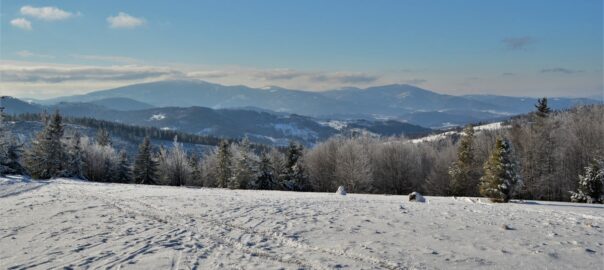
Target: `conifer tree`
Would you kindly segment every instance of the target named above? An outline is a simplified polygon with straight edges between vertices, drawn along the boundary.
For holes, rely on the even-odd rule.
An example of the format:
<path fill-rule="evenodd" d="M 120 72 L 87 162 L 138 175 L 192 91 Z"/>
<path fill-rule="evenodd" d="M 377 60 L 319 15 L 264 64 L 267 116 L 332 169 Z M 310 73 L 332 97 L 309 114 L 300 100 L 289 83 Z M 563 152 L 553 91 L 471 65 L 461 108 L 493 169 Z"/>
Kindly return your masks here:
<path fill-rule="evenodd" d="M 217 175 L 218 187 L 224 188 L 228 187 L 228 184 L 231 177 L 231 173 L 232 155 L 230 149 L 230 145 L 228 141 L 222 140 L 218 147 L 218 151 L 217 156 L 218 162 Z"/>
<path fill-rule="evenodd" d="M 98 130 L 96 138 L 97 143 L 102 146 L 110 146 L 112 143 L 111 138 L 109 133 L 106 128 L 102 128 Z"/>
<path fill-rule="evenodd" d="M 0 175 L 13 174 L 21 174 L 25 172 L 19 161 L 19 157 L 21 153 L 21 146 L 13 136 L 9 128 L 6 127 L 4 120 L 4 109 L 0 102 Z M 4 99 L 6 97 L 2 97 L 0 101 Z"/>
<path fill-rule="evenodd" d="M 139 148 L 138 154 L 135 161 L 133 174 L 135 183 L 142 184 L 158 184 L 157 173 L 157 163 L 153 156 L 151 143 L 149 138 L 146 136 Z"/>
<path fill-rule="evenodd" d="M 64 132 L 61 116 L 57 110 L 51 117 L 46 126 L 41 132 L 37 134 L 36 138 L 32 143 L 26 154 L 25 161 L 26 166 L 33 178 L 40 179 L 49 179 L 49 178 L 62 176 L 64 172 L 66 156 L 65 148 L 61 140 Z"/>
<path fill-rule="evenodd" d="M 596 203 L 604 203 L 604 169 L 601 164 L 596 163 L 598 162 L 593 162 L 590 166 L 586 167 L 584 175 L 580 175 L 579 179 L 577 192 L 571 192 L 571 199 L 573 202 Z"/>
<path fill-rule="evenodd" d="M 274 168 L 268 155 L 263 152 L 260 158 L 258 173 L 258 177 L 256 183 L 255 188 L 263 190 L 270 190 L 274 189 L 275 185 L 276 178 L 273 172 Z"/>
<path fill-rule="evenodd" d="M 189 161 L 189 166 L 191 169 L 191 174 L 190 179 L 194 186 L 195 185 L 202 186 L 203 178 L 202 166 L 201 165 L 199 156 L 194 153 L 189 156 L 188 163 Z"/>
<path fill-rule="evenodd" d="M 496 142 L 495 148 L 492 152 L 489 158 L 484 165 L 484 171 L 485 171 L 480 183 L 480 193 L 482 196 L 490 198 L 493 202 L 508 202 L 519 189 L 522 184 L 521 178 L 518 171 L 518 167 L 512 152 L 512 150 L 508 140 L 498 138 Z"/>
<path fill-rule="evenodd" d="M 543 99 L 538 99 L 537 103 L 535 106 L 536 110 L 537 108 L 536 115 L 542 118 L 544 118 L 548 116 L 551 111 L 551 110 L 548 106 L 547 98 L 545 97 L 541 98 Z"/>
<path fill-rule="evenodd" d="M 79 133 L 75 133 L 73 137 L 71 138 L 71 142 L 69 146 L 67 151 L 68 155 L 68 161 L 66 165 L 66 170 L 63 176 L 76 178 L 80 179 L 84 179 L 84 164 L 82 147 L 81 142 L 81 136 Z"/>
<path fill-rule="evenodd" d="M 132 171 L 129 159 L 128 158 L 127 152 L 125 150 L 121 150 L 119 154 L 119 159 L 118 168 L 116 174 L 115 180 L 120 183 L 131 183 L 132 181 Z"/>
<path fill-rule="evenodd" d="M 282 188 L 286 190 L 299 191 L 307 191 L 311 189 L 308 183 L 308 179 L 303 166 L 302 161 L 303 150 L 304 150 L 303 146 L 291 140 L 286 152 L 286 158 L 284 166 L 284 170 L 280 176 L 280 180 Z"/>
<path fill-rule="evenodd" d="M 476 169 L 474 153 L 474 131 L 472 125 L 469 125 L 464 128 L 462 137 L 458 148 L 457 159 L 449 169 L 449 174 L 451 178 L 451 185 L 450 189 L 453 196 L 473 196 L 477 194 L 476 192 L 479 179 Z"/>

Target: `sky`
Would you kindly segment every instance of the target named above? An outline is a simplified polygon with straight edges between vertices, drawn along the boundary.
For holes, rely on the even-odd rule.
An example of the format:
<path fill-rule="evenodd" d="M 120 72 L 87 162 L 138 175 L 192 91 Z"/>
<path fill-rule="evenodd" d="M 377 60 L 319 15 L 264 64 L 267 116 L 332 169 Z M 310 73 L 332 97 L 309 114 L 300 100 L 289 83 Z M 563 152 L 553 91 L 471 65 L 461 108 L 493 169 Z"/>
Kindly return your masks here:
<path fill-rule="evenodd" d="M 311 91 L 320 91 L 352 86 L 361 88 L 387 84 L 409 84 L 447 94 L 487 94 L 517 96 L 560 96 L 603 97 L 603 0 L 505 0 L 394 0 L 358 1 L 354 0 L 256 1 L 236 0 L 212 1 L 112 1 L 25 1 L 1 0 L 0 5 L 0 94 L 39 99 L 83 93 L 137 83 L 170 79 L 198 79 L 228 85 L 245 85 L 255 87 L 274 86 Z"/>

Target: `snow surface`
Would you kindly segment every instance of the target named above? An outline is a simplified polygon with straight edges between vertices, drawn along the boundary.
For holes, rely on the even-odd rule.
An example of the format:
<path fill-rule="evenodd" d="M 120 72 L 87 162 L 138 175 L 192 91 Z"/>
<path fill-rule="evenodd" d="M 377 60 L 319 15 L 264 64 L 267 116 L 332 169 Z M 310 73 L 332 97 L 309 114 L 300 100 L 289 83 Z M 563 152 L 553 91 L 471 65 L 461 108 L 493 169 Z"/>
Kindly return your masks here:
<path fill-rule="evenodd" d="M 59 268 L 174 269 L 336 269 L 601 269 L 604 264 L 604 206 L 555 202 L 529 201 L 495 205 L 476 198 L 428 197 L 428 203 L 408 202 L 406 196 L 367 195 L 353 194 L 342 196 L 331 193 L 302 193 L 271 191 L 255 191 L 95 183 L 61 179 L 50 181 L 32 181 L 12 177 L 0 179 L 0 269 L 34 268 L 39 269 Z"/>
<path fill-rule="evenodd" d="M 149 119 L 151 121 L 155 120 L 157 121 L 162 120 L 166 118 L 166 116 L 167 115 L 159 113 L 161 114 L 156 114 L 152 115 Z"/>

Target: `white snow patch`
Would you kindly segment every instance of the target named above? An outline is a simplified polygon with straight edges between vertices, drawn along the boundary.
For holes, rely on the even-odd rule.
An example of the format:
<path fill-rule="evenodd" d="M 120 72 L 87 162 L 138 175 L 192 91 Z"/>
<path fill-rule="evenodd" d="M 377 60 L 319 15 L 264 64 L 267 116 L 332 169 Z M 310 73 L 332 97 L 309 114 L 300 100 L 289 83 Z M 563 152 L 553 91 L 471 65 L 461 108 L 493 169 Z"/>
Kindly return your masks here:
<path fill-rule="evenodd" d="M 161 120 L 165 119 L 166 117 L 166 115 L 161 113 L 159 114 L 155 114 L 150 117 L 149 120 L 153 121 L 154 120 L 158 121 Z"/>

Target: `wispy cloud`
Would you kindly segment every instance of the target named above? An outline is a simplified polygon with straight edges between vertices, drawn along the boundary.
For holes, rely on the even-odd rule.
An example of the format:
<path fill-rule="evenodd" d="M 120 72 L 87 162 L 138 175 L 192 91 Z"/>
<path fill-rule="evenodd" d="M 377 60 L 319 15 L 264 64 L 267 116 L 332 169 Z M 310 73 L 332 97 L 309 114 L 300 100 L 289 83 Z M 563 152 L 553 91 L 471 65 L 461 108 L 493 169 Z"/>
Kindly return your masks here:
<path fill-rule="evenodd" d="M 30 21 L 24 18 L 17 18 L 12 20 L 11 19 L 10 23 L 12 26 L 25 30 L 32 30 L 32 26 Z"/>
<path fill-rule="evenodd" d="M 567 74 L 571 74 L 583 72 L 582 70 L 574 70 L 566 68 L 558 67 L 554 67 L 556 68 L 549 68 L 543 69 L 542 68 L 541 73 L 556 73 Z"/>
<path fill-rule="evenodd" d="M 131 57 L 122 56 L 106 55 L 87 55 L 75 54 L 71 56 L 73 57 L 82 60 L 84 60 L 106 62 L 125 64 L 130 64 L 139 62 L 141 62 L 136 59 Z"/>
<path fill-rule="evenodd" d="M 68 19 L 76 15 L 74 13 L 63 10 L 59 8 L 50 6 L 42 7 L 35 7 L 27 5 L 20 8 L 20 13 L 23 15 L 46 21 L 54 21 Z"/>
<path fill-rule="evenodd" d="M 364 73 L 350 72 L 337 72 L 335 73 L 320 74 L 311 76 L 311 81 L 322 82 L 333 82 L 345 84 L 366 84 L 374 82 L 380 78 L 377 76 Z"/>
<path fill-rule="evenodd" d="M 26 58 L 34 57 L 43 58 L 55 58 L 54 56 L 50 55 L 36 53 L 26 50 L 20 50 L 22 51 L 17 51 L 15 54 L 21 57 Z"/>
<path fill-rule="evenodd" d="M 0 74 L 4 81 L 11 82 L 16 82 L 31 83 L 35 82 L 58 83 L 73 81 L 127 81 L 140 80 L 152 78 L 156 79 L 182 77 L 186 76 L 180 71 L 172 69 L 147 66 L 123 66 L 101 67 L 89 67 L 85 66 L 71 67 L 45 66 L 30 66 L 26 67 L 11 65 L 2 65 L 0 68 Z"/>
<path fill-rule="evenodd" d="M 521 37 L 508 37 L 503 39 L 502 42 L 505 48 L 509 50 L 522 50 L 526 48 L 535 42 L 535 38 L 528 36 L 523 36 Z"/>
<path fill-rule="evenodd" d="M 147 21 L 143 18 L 141 18 L 135 17 L 123 12 L 119 12 L 118 15 L 114 16 L 109 16 L 107 19 L 110 28 L 117 28 L 115 29 L 124 28 L 122 29 L 135 28 L 144 25 Z"/>

